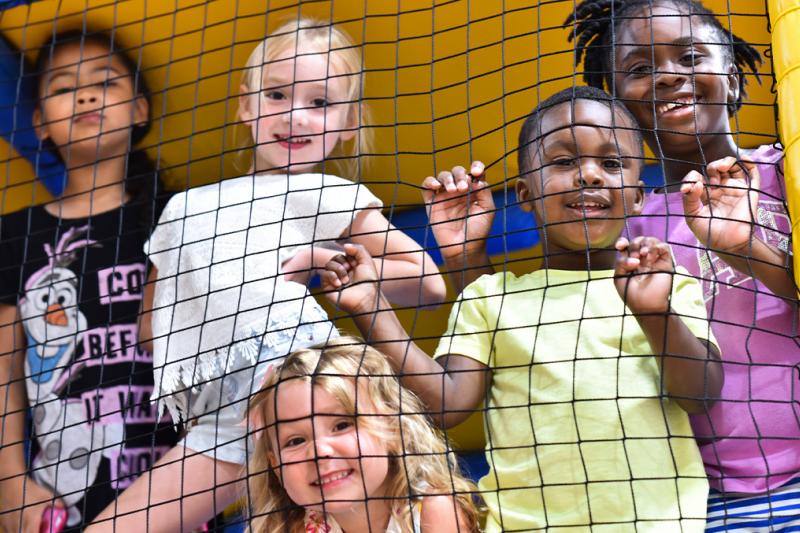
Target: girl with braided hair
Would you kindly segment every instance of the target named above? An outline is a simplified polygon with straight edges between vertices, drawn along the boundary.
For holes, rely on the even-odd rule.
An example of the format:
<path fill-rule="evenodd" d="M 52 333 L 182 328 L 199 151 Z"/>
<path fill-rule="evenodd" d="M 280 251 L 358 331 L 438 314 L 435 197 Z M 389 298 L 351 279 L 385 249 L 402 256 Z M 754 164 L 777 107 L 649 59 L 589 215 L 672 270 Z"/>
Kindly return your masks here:
<path fill-rule="evenodd" d="M 786 209 L 781 148 L 770 145 L 747 151 L 736 144 L 730 123 L 745 97 L 747 75 L 758 77 L 759 51 L 723 27 L 712 12 L 698 2 L 687 0 L 588 0 L 579 4 L 566 22 L 571 29 L 570 39 L 576 41 L 576 62 L 583 61 L 584 78 L 589 85 L 608 88 L 636 117 L 648 145 L 663 164 L 666 185 L 650 194 L 641 217 L 629 222 L 630 235 L 654 235 L 671 244 L 677 262 L 701 280 L 714 334 L 720 342 L 726 380 L 720 398 L 707 413 L 693 416 L 692 423 L 713 489 L 709 504 L 708 529 L 732 527 L 767 531 L 800 523 L 800 500 L 800 457 L 796 444 L 800 434 L 800 423 L 791 405 L 799 399 L 793 369 L 800 357 L 800 351 L 792 338 L 796 328 L 795 287 L 791 277 L 790 224 Z"/>

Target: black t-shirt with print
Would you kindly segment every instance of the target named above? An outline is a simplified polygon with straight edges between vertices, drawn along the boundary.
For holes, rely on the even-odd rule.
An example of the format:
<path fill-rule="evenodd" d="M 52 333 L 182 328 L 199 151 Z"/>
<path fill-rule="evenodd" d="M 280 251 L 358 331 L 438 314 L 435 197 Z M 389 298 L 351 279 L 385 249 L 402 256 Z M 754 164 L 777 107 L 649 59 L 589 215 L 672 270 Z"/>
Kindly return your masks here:
<path fill-rule="evenodd" d="M 139 206 L 129 204 L 114 210 L 82 219 L 59 219 L 38 206 L 0 217 L 0 304 L 17 305 L 26 335 L 25 373 L 33 439 L 29 456 L 30 474 L 39 482 L 55 490 L 69 507 L 69 525 L 79 527 L 93 518 L 178 440 L 168 416 L 157 422 L 157 411 L 149 400 L 153 385 L 152 356 L 137 346 L 137 320 L 146 280 L 146 259 L 142 248 L 147 236 Z"/>

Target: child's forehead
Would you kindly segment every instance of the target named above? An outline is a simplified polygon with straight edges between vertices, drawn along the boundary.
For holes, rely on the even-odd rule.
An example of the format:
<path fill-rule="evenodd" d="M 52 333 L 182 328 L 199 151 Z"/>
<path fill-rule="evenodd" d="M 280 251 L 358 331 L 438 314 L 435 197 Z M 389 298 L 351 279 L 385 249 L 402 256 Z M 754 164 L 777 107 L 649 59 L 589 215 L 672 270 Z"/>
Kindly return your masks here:
<path fill-rule="evenodd" d="M 619 31 L 614 33 L 617 45 L 634 44 L 651 46 L 661 44 L 671 45 L 675 39 L 681 39 L 704 43 L 717 42 L 716 30 L 708 21 L 705 14 L 692 13 L 681 6 L 666 3 L 649 6 L 642 6 L 627 14 L 619 25 Z"/>
<path fill-rule="evenodd" d="M 52 73 L 57 72 L 62 73 L 67 72 L 80 73 L 84 74 L 97 71 L 116 71 L 122 74 L 128 74 L 127 68 L 122 60 L 115 54 L 110 51 L 108 47 L 100 43 L 88 41 L 83 43 L 78 42 L 65 44 L 54 50 L 47 66 L 48 70 Z"/>
<path fill-rule="evenodd" d="M 622 103 L 617 103 L 612 106 L 604 102 L 582 99 L 564 102 L 546 111 L 540 122 L 541 141 L 546 142 L 556 137 L 573 137 L 576 128 L 593 128 L 598 134 L 599 138 L 613 137 L 617 136 L 621 139 L 630 137 L 631 142 L 635 142 L 635 136 L 631 129 L 637 127 L 622 108 Z M 621 131 L 628 135 L 620 135 Z"/>
<path fill-rule="evenodd" d="M 342 73 L 342 69 L 338 67 L 338 63 L 333 56 L 323 53 L 312 53 L 304 55 L 279 58 L 269 62 L 263 66 L 261 83 L 267 87 L 302 85 L 308 87 L 319 87 L 327 90 L 342 91 L 348 91 L 349 81 L 352 76 Z"/>
<path fill-rule="evenodd" d="M 278 383 L 271 394 L 268 409 L 268 418 L 279 423 L 291 422 L 301 419 L 306 419 L 319 415 L 332 415 L 349 414 L 347 408 L 340 400 L 337 395 L 321 384 L 314 384 L 307 378 L 293 378 Z M 350 390 L 354 391 L 354 387 L 348 379 L 334 378 L 342 383 L 337 383 L 337 387 L 346 391 Z"/>

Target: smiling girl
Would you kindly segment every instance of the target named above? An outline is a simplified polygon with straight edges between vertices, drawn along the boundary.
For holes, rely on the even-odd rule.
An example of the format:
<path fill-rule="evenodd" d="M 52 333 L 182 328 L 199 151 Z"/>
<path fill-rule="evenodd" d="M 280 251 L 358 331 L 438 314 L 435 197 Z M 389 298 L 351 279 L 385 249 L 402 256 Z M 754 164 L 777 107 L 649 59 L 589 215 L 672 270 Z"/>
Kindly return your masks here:
<path fill-rule="evenodd" d="M 476 512 L 469 493 L 472 487 L 461 475 L 456 464 L 448 462 L 448 450 L 441 433 L 432 427 L 418 398 L 400 385 L 384 355 L 354 338 L 344 338 L 291 354 L 283 365 L 268 375 L 260 391 L 252 398 L 249 411 L 255 433 L 255 449 L 249 467 L 249 498 L 252 517 L 250 531 L 254 533 L 297 533 L 388 532 L 395 533 L 476 532 Z"/>
<path fill-rule="evenodd" d="M 248 396 L 257 390 L 268 368 L 292 351 L 337 336 L 335 329 L 304 284 L 311 273 L 335 255 L 340 239 L 360 243 L 378 255 L 376 265 L 394 302 L 412 306 L 436 304 L 444 298 L 444 283 L 433 261 L 413 240 L 392 226 L 380 212 L 381 202 L 364 186 L 330 174 L 315 173 L 337 166 L 339 161 L 354 164 L 367 135 L 363 123 L 361 55 L 348 36 L 331 24 L 302 18 L 282 25 L 254 49 L 246 63 L 240 88 L 239 117 L 250 134 L 250 175 L 178 193 L 169 203 L 147 246 L 155 289 L 152 299 L 146 299 L 145 324 L 152 320 L 152 336 L 143 331 L 144 339 L 152 339 L 159 401 L 189 426 L 182 442 L 102 515 L 104 529 L 134 528 L 150 515 L 152 532 L 196 527 L 234 501 L 248 453 L 245 418 Z"/>
<path fill-rule="evenodd" d="M 719 339 L 726 379 L 719 399 L 708 414 L 691 419 L 713 489 L 709 506 L 709 531 L 733 527 L 756 531 L 771 531 L 781 527 L 797 527 L 800 495 L 800 455 L 797 451 L 800 427 L 795 407 L 800 399 L 796 369 L 800 354 L 796 341 L 798 318 L 789 254 L 791 224 L 787 212 L 781 147 L 767 144 L 750 151 L 738 146 L 730 124 L 745 97 L 746 71 L 755 73 L 761 57 L 753 47 L 724 28 L 709 9 L 693 0 L 590 0 L 576 6 L 574 33 L 588 84 L 611 87 L 636 118 L 651 149 L 662 160 L 666 186 L 650 194 L 641 217 L 630 222 L 630 235 L 653 234 L 669 242 L 677 261 L 701 281 L 714 335 Z"/>

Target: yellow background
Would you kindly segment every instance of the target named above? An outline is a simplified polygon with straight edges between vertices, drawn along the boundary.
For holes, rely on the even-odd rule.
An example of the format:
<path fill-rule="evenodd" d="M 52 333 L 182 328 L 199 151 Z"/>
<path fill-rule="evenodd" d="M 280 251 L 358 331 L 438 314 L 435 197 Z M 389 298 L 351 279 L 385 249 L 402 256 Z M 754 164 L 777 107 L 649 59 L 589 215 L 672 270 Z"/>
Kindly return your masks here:
<path fill-rule="evenodd" d="M 86 26 L 115 33 L 140 60 L 154 94 L 152 131 L 143 144 L 162 161 L 170 188 L 179 189 L 241 174 L 235 166 L 236 99 L 242 65 L 252 48 L 277 24 L 300 13 L 338 22 L 363 47 L 367 94 L 373 113 L 377 149 L 362 179 L 388 204 L 400 209 L 420 203 L 418 185 L 425 176 L 478 158 L 490 165 L 489 181 L 500 188 L 518 173 L 513 153 L 521 120 L 540 100 L 567 86 L 584 83 L 574 67 L 573 47 L 565 41 L 569 31 L 560 26 L 574 5 L 572 0 L 554 3 L 525 0 L 438 1 L 428 0 L 342 0 L 308 3 L 298 9 L 296 0 L 172 0 L 85 0 L 46 0 L 0 13 L 0 32 L 29 55 L 55 31 Z M 740 113 L 733 129 L 743 132 L 737 140 L 744 147 L 772 141 L 776 135 L 770 60 L 766 61 L 762 86 L 751 80 L 749 102 Z M 30 167 L 0 141 L 0 212 L 9 212 L 50 198 L 42 187 L 35 184 Z M 769 41 L 764 3 L 751 0 L 707 0 L 704 5 L 721 14 L 722 23 L 763 51 Z M 446 324 L 447 306 L 435 312 L 411 310 L 402 314 L 413 335 L 428 339 L 420 343 L 431 351 Z M 482 446 L 482 431 L 474 420 L 454 434 L 462 447 L 474 448 Z M 530 251 L 496 258 L 500 262 L 532 255 Z M 532 262 L 514 263 L 513 270 L 530 270 Z"/>

